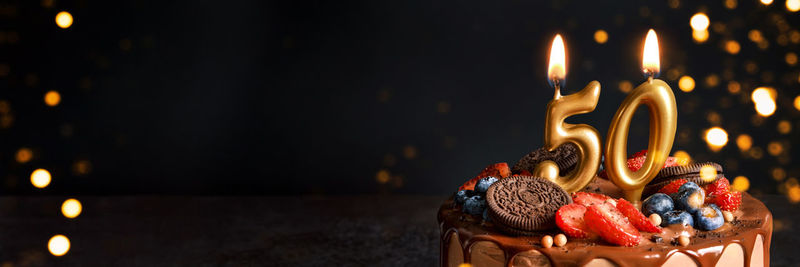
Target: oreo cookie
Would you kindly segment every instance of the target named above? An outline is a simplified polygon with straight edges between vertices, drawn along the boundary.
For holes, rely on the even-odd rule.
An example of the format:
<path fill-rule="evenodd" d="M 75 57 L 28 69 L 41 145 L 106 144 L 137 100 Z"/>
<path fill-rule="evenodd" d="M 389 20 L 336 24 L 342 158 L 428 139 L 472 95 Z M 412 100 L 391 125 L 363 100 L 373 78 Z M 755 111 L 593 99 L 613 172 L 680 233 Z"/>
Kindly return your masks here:
<path fill-rule="evenodd" d="M 486 198 L 488 206 L 488 214 L 492 221 L 500 230 L 510 234 L 519 235 L 533 235 L 537 231 L 549 229 L 555 227 L 555 213 L 560 207 L 572 203 L 570 195 L 555 183 L 543 178 L 528 176 L 514 176 L 499 180 L 490 187 L 486 194 Z"/>
<path fill-rule="evenodd" d="M 690 182 L 693 182 L 699 185 L 703 185 L 710 184 L 719 179 L 724 177 L 723 169 L 721 165 L 713 162 L 706 162 L 702 163 L 696 163 L 683 166 L 676 166 L 663 168 L 653 180 L 645 186 L 643 193 L 643 198 L 658 192 L 662 188 L 671 182 L 678 179 L 685 179 Z M 703 179 L 700 173 L 701 169 L 705 166 L 710 166 L 714 168 L 716 172 L 714 179 Z"/>
<path fill-rule="evenodd" d="M 519 160 L 512 168 L 512 173 L 520 173 L 524 170 L 531 173 L 540 162 L 548 160 L 554 161 L 559 168 L 560 175 L 564 176 L 576 166 L 578 161 L 578 147 L 572 143 L 565 143 L 551 152 L 542 147 L 528 154 Z"/>

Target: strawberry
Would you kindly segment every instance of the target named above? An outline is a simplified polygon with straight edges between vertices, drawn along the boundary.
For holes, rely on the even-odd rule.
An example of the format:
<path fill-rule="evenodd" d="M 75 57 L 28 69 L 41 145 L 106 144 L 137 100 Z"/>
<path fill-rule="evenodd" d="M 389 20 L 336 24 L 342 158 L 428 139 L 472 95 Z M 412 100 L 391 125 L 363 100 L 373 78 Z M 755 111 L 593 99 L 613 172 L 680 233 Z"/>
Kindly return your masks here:
<path fill-rule="evenodd" d="M 685 179 L 676 179 L 678 180 L 674 180 L 662 188 L 657 192 L 662 193 L 669 195 L 675 193 L 677 193 L 680 187 L 687 182 L 689 181 Z"/>
<path fill-rule="evenodd" d="M 634 158 L 641 157 L 645 157 L 647 154 L 647 149 L 645 149 L 638 152 L 633 154 L 633 155 L 629 157 L 629 159 Z"/>
<path fill-rule="evenodd" d="M 633 224 L 635 228 L 641 231 L 645 232 L 656 233 L 660 233 L 661 229 L 655 225 L 633 205 L 625 199 L 618 199 L 617 202 L 616 207 L 621 213 L 627 217 L 629 221 Z"/>
<path fill-rule="evenodd" d="M 562 206 L 556 213 L 556 225 L 568 236 L 574 238 L 586 238 L 595 235 L 587 227 L 584 220 L 584 214 L 587 208 L 582 205 L 573 203 L 568 205 Z"/>
<path fill-rule="evenodd" d="M 601 204 L 612 199 L 608 196 L 604 195 L 595 193 L 581 192 L 576 192 L 572 194 L 573 202 L 584 206 L 588 207 L 592 205 Z"/>
<path fill-rule="evenodd" d="M 627 159 L 627 167 L 632 171 L 636 171 L 640 169 L 643 165 L 647 155 L 647 150 L 645 149 L 634 154 Z M 672 167 L 682 165 L 686 165 L 687 163 L 682 161 L 677 158 L 673 157 L 668 157 L 665 163 L 664 167 Z M 605 170 L 604 170 L 597 175 L 601 177 L 608 179 L 607 175 Z"/>
<path fill-rule="evenodd" d="M 585 222 L 589 229 L 600 236 L 601 238 L 610 243 L 623 246 L 634 246 L 638 245 L 641 238 L 640 233 L 616 207 L 609 203 L 594 205 L 588 207 L 584 217 Z"/>
<path fill-rule="evenodd" d="M 664 168 L 669 167 L 681 166 L 686 165 L 688 164 L 688 160 L 684 158 L 668 157 L 665 163 Z"/>
<path fill-rule="evenodd" d="M 710 199 L 710 202 L 717 205 L 721 210 L 730 211 L 736 211 L 741 204 L 742 196 L 741 192 L 736 191 L 727 192 L 716 196 Z"/>
<path fill-rule="evenodd" d="M 730 191 L 730 184 L 728 180 L 724 177 L 723 177 L 719 179 L 718 179 L 713 183 L 705 186 L 706 195 L 708 199 L 712 198 L 717 195 L 721 195 Z"/>
<path fill-rule="evenodd" d="M 474 190 L 474 187 L 478 180 L 485 177 L 493 176 L 499 179 L 505 178 L 510 176 L 511 172 L 509 167 L 508 167 L 507 163 L 503 162 L 504 163 L 498 163 L 487 166 L 484 170 L 481 171 L 479 175 L 466 182 L 460 187 L 459 186 L 459 190 Z"/>

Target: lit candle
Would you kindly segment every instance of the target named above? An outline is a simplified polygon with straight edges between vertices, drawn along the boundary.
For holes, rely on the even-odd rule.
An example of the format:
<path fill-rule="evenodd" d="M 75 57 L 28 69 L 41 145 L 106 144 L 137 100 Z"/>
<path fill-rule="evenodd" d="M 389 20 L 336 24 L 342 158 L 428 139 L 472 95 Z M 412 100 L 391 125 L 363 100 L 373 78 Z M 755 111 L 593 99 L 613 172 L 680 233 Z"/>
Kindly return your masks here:
<path fill-rule="evenodd" d="M 544 140 L 544 147 L 551 152 L 559 146 L 568 142 L 574 143 L 578 147 L 579 159 L 576 169 L 565 176 L 560 176 L 558 166 L 552 161 L 545 161 L 538 164 L 534 170 L 533 175 L 551 180 L 562 187 L 566 191 L 571 193 L 581 190 L 592 181 L 599 167 L 601 155 L 601 141 L 598 131 L 594 128 L 585 124 L 571 124 L 563 122 L 568 116 L 587 113 L 593 111 L 597 105 L 600 92 L 600 84 L 596 81 L 590 82 L 585 88 L 578 92 L 567 96 L 561 96 L 560 90 L 566 75 L 566 58 L 564 44 L 560 35 L 556 35 L 551 47 L 548 71 L 548 78 L 555 90 L 554 99 L 549 102 L 546 116 Z"/>
<path fill-rule="evenodd" d="M 626 200 L 639 204 L 644 186 L 652 180 L 663 167 L 672 147 L 677 125 L 677 112 L 675 99 L 671 88 L 663 81 L 655 78 L 659 71 L 659 51 L 656 33 L 651 29 L 647 35 L 644 47 L 642 67 L 647 79 L 644 83 L 635 88 L 625 99 L 618 109 L 610 125 L 605 147 L 605 166 L 609 179 L 624 191 Z M 627 139 L 631 120 L 638 106 L 643 104 L 648 107 L 650 126 L 647 156 L 642 167 L 634 173 L 627 166 Z"/>

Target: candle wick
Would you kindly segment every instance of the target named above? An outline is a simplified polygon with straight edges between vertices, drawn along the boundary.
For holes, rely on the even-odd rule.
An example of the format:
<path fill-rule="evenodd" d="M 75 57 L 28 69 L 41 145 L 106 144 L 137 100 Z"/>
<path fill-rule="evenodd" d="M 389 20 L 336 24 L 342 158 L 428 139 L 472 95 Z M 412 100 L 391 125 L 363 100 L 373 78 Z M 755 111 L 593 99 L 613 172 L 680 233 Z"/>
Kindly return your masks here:
<path fill-rule="evenodd" d="M 554 97 L 554 99 L 559 99 L 561 98 L 560 89 L 560 81 L 557 79 L 553 79 L 553 86 L 555 90 Z"/>
<path fill-rule="evenodd" d="M 651 83 L 652 84 L 654 77 L 653 79 L 653 75 L 649 75 L 648 78 L 648 83 Z"/>

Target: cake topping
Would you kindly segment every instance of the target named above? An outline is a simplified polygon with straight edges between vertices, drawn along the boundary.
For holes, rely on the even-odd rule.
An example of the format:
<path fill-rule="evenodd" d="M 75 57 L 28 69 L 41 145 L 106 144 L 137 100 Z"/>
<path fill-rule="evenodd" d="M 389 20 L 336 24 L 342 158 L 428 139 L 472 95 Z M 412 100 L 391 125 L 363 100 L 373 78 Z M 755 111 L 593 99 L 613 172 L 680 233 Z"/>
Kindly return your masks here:
<path fill-rule="evenodd" d="M 555 224 L 555 214 L 560 207 L 572 203 L 572 199 L 560 186 L 546 179 L 528 176 L 515 176 L 500 180 L 491 186 L 486 194 L 489 211 L 489 215 L 495 224 L 504 231 L 520 234 L 532 234 L 529 232 L 552 228 Z"/>
<path fill-rule="evenodd" d="M 624 199 L 618 199 L 616 207 L 623 215 L 625 215 L 628 219 L 634 226 L 638 230 L 643 232 L 660 233 L 661 229 L 655 225 L 631 203 Z"/>
<path fill-rule="evenodd" d="M 639 244 L 641 237 L 639 232 L 619 210 L 609 203 L 604 203 L 588 206 L 584 219 L 591 230 L 596 233 L 606 241 L 613 244 L 624 246 L 635 246 Z"/>
<path fill-rule="evenodd" d="M 480 179 L 491 176 L 495 177 L 499 179 L 505 178 L 510 176 L 511 172 L 507 164 L 508 163 L 498 163 L 487 166 L 484 170 L 479 173 L 479 175 L 473 178 L 462 185 L 458 190 L 474 190 L 475 186 Z"/>
<path fill-rule="evenodd" d="M 535 167 L 541 162 L 548 160 L 554 161 L 558 165 L 561 175 L 564 175 L 574 168 L 578 161 L 578 157 L 577 153 L 578 149 L 573 143 L 567 143 L 558 147 L 552 152 L 548 151 L 544 148 L 540 148 L 528 154 L 521 159 L 512 167 L 511 171 L 514 173 L 521 173 L 523 172 L 532 173 Z"/>
<path fill-rule="evenodd" d="M 594 235 L 585 223 L 584 216 L 587 208 L 581 204 L 574 203 L 563 206 L 556 212 L 556 225 L 567 235 L 574 238 L 587 238 Z"/>
<path fill-rule="evenodd" d="M 703 167 L 709 166 L 713 168 L 717 176 L 721 177 L 723 173 L 723 169 L 721 165 L 713 162 L 706 162 L 702 163 L 696 163 L 683 166 L 664 167 L 650 184 L 654 184 L 679 178 L 693 177 L 700 178 Z M 706 179 L 695 181 L 688 179 L 687 180 L 700 184 L 709 184 L 717 179 Z"/>
<path fill-rule="evenodd" d="M 592 205 L 604 203 L 612 200 L 612 198 L 606 195 L 594 193 L 584 192 L 576 192 L 572 194 L 572 198 L 573 202 L 587 207 Z"/>

